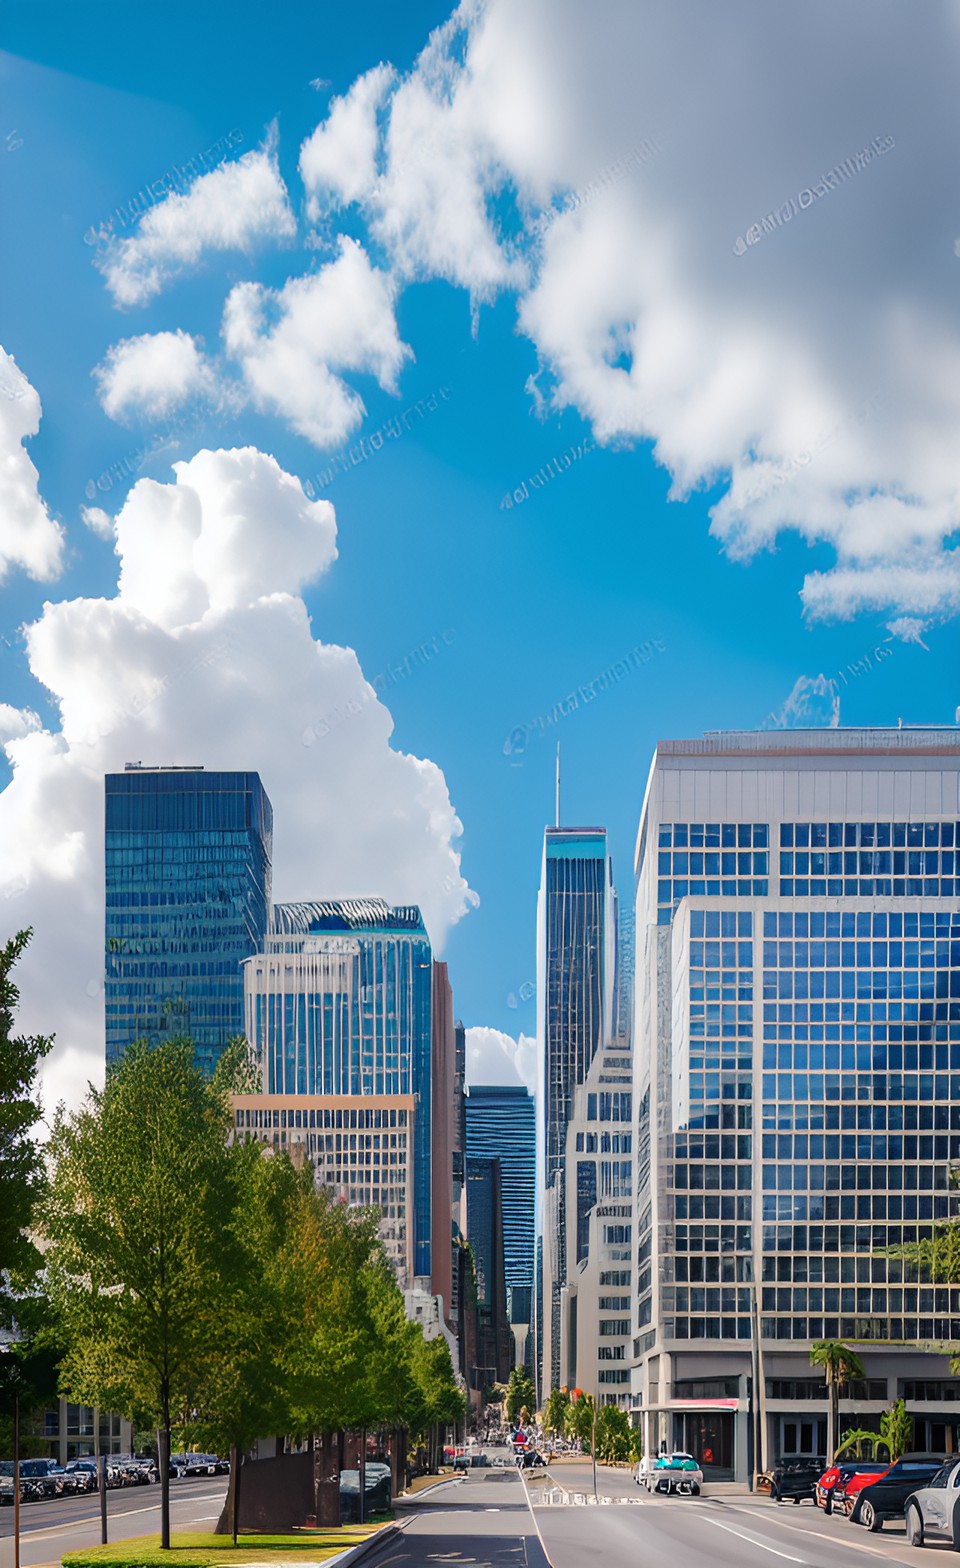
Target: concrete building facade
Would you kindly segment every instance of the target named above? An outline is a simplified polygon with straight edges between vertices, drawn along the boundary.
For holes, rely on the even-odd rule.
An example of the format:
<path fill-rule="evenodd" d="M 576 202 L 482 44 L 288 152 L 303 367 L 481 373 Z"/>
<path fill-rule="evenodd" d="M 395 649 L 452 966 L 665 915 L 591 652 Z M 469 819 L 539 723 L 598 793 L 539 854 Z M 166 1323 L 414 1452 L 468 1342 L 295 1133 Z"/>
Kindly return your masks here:
<path fill-rule="evenodd" d="M 834 730 L 718 734 L 658 744 L 643 804 L 636 854 L 637 984 L 634 1063 L 635 1130 L 633 1408 L 649 1449 L 678 1443 L 699 1455 L 707 1475 L 743 1477 L 790 1448 L 824 1451 L 827 1405 L 821 1377 L 808 1361 L 813 1340 L 836 1337 L 857 1348 L 868 1374 L 863 1388 L 850 1389 L 842 1423 L 875 1425 L 879 1410 L 902 1392 L 918 1423 L 914 1442 L 960 1436 L 947 1392 L 955 1386 L 939 1348 L 960 1337 L 960 1287 L 924 1285 L 888 1250 L 912 1243 L 950 1214 L 950 1175 L 960 1157 L 960 740 L 956 729 Z"/>

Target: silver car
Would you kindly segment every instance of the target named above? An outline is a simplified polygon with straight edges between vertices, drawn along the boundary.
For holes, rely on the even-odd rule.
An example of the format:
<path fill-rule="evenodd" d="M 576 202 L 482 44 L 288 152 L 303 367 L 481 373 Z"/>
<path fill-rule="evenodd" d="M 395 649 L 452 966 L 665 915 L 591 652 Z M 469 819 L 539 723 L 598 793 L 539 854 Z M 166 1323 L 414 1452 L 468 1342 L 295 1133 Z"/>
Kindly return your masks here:
<path fill-rule="evenodd" d="M 946 1536 L 956 1549 L 960 1551 L 960 1458 L 953 1457 L 939 1469 L 927 1485 L 912 1493 L 907 1499 L 905 1506 L 906 1539 L 912 1546 L 923 1546 L 928 1532 L 937 1538 Z"/>

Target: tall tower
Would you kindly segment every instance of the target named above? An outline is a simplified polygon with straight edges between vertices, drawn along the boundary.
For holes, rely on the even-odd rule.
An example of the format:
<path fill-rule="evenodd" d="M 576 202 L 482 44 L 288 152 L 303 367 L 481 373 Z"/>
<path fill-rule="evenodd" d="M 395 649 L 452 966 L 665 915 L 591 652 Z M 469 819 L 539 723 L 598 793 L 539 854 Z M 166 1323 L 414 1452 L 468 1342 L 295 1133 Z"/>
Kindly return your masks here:
<path fill-rule="evenodd" d="M 567 1280 L 565 1168 L 567 1128 L 572 1114 L 575 1089 L 584 1082 L 594 1057 L 613 1029 L 616 964 L 615 896 L 604 828 L 546 828 L 538 911 L 538 1083 L 542 1146 L 543 1319 L 540 1325 L 541 1398 L 560 1382 L 560 1294 Z"/>
<path fill-rule="evenodd" d="M 130 1043 L 142 1037 L 153 1043 L 179 1035 L 190 1035 L 203 1070 L 211 1073 L 228 1039 L 244 1033 L 243 961 L 261 948 L 267 925 L 271 889 L 272 807 L 256 772 L 208 772 L 200 767 L 144 767 L 138 763 L 105 778 L 105 979 L 107 1064 L 117 1060 Z"/>
<path fill-rule="evenodd" d="M 532 1321 L 534 1276 L 536 1172 L 536 1127 L 534 1099 L 522 1084 L 497 1087 L 474 1085 L 466 1098 L 466 1138 L 468 1159 L 500 1161 L 507 1315 L 516 1343 L 517 1363 L 525 1362 L 528 1331 Z"/>

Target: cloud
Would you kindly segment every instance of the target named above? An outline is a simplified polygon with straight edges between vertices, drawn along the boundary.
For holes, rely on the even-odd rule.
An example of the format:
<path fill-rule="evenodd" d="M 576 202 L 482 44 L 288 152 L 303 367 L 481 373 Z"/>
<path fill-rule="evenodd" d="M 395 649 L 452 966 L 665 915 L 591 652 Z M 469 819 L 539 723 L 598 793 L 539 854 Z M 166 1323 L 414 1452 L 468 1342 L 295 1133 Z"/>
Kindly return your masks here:
<path fill-rule="evenodd" d="M 115 530 L 114 521 L 106 511 L 101 508 L 81 505 L 80 510 L 82 520 L 87 528 L 97 536 L 105 540 L 113 540 L 115 536 Z"/>
<path fill-rule="evenodd" d="M 314 223 L 327 209 L 327 204 L 346 206 L 370 194 L 376 177 L 376 158 L 379 136 L 377 117 L 378 111 L 395 79 L 393 68 L 382 64 L 357 79 L 347 94 L 333 99 L 326 119 L 302 144 L 299 169 L 307 194 L 307 216 Z"/>
<path fill-rule="evenodd" d="M 160 419 L 176 411 L 193 398 L 212 396 L 215 390 L 215 377 L 194 337 L 182 330 L 161 332 L 124 339 L 109 348 L 105 360 L 93 370 L 102 407 L 112 419 L 125 420 L 131 414 Z"/>
<path fill-rule="evenodd" d="M 21 992 L 20 1028 L 59 1035 L 45 1072 L 45 1098 L 75 1100 L 103 1067 L 103 775 L 137 759 L 259 771 L 275 809 L 274 896 L 289 899 L 378 894 L 395 903 L 419 903 L 438 953 L 448 930 L 476 900 L 461 873 L 456 843 L 462 831 L 437 765 L 391 748 L 391 714 L 371 690 L 352 649 L 325 643 L 312 629 L 300 591 L 336 561 L 336 524 L 329 502 L 308 502 L 298 482 L 266 454 L 250 449 L 198 453 L 167 485 L 144 479 L 133 488 L 115 522 L 120 573 L 115 595 L 51 603 L 26 631 L 28 666 L 59 708 L 59 723 L 46 728 L 29 712 L 0 709 L 0 735 L 14 775 L 0 795 L 0 908 L 6 908 L 8 928 L 32 925 L 36 933 L 17 973 Z M 356 716 L 307 750 L 301 736 L 317 716 L 350 701 L 359 706 Z"/>
<path fill-rule="evenodd" d="M 97 261 L 117 307 L 144 305 L 184 271 L 196 267 L 206 251 L 247 251 L 263 241 L 286 241 L 296 236 L 296 223 L 279 170 L 272 136 L 264 148 L 252 151 L 198 178 L 186 194 L 171 194 L 144 214 L 133 237 L 109 240 Z"/>
<path fill-rule="evenodd" d="M 12 566 L 20 566 L 34 579 L 44 581 L 54 580 L 61 573 L 64 538 L 64 530 L 52 517 L 39 492 L 37 471 L 24 446 L 25 440 L 38 433 L 42 409 L 39 396 L 13 358 L 0 347 L 0 583 Z"/>
<path fill-rule="evenodd" d="M 891 635 L 907 643 L 915 643 L 929 651 L 928 645 L 922 641 L 923 634 L 927 629 L 927 622 L 921 618 L 903 616 L 887 623 L 887 628 Z"/>
<path fill-rule="evenodd" d="M 469 1085 L 500 1085 L 522 1083 L 533 1093 L 536 1089 L 536 1038 L 521 1034 L 517 1039 L 497 1029 L 486 1026 L 473 1026 L 466 1029 L 466 1078 Z"/>
<path fill-rule="evenodd" d="M 249 391 L 258 408 L 280 414 L 295 430 L 322 449 L 340 445 L 361 422 L 365 406 L 359 394 L 338 373 L 347 371 L 371 373 L 385 390 L 395 392 L 400 369 L 413 352 L 399 338 L 394 309 L 395 287 L 388 275 L 373 267 L 364 249 L 355 241 L 341 235 L 338 258 L 316 272 L 289 280 L 278 292 L 255 283 L 238 284 L 231 292 L 225 306 L 223 332 L 227 353 L 240 363 Z"/>
<path fill-rule="evenodd" d="M 840 722 L 840 698 L 837 682 L 821 674 L 816 677 L 801 676 L 797 679 L 779 715 L 770 714 L 772 722 L 765 727 L 786 728 L 838 727 Z"/>
<path fill-rule="evenodd" d="M 777 10 L 758 28 L 755 7 L 738 4 L 733 14 L 740 47 L 730 50 L 730 12 L 701 0 L 683 8 L 597 0 L 588 29 L 574 0 L 532 0 L 520 10 L 508 0 L 465 0 L 371 113 L 364 77 L 319 142 L 327 162 L 312 194 L 327 207 L 353 200 L 399 279 L 441 278 L 469 290 L 475 304 L 509 292 L 538 364 L 529 382 L 541 411 L 575 407 L 608 445 L 648 441 L 673 480 L 672 498 L 719 485 L 710 527 L 731 559 L 746 563 L 790 530 L 832 552 L 832 564 L 807 573 L 800 598 L 808 619 L 846 619 L 869 608 L 936 620 L 960 609 L 955 433 L 960 419 L 960 333 L 948 217 L 932 193 L 950 187 L 960 116 L 954 88 L 960 35 L 947 8 L 919 35 L 900 10 L 855 0 L 840 15 L 824 0 L 800 11 Z M 376 178 L 370 176 L 374 123 L 381 125 Z M 916 118 L 920 101 L 937 110 Z"/>

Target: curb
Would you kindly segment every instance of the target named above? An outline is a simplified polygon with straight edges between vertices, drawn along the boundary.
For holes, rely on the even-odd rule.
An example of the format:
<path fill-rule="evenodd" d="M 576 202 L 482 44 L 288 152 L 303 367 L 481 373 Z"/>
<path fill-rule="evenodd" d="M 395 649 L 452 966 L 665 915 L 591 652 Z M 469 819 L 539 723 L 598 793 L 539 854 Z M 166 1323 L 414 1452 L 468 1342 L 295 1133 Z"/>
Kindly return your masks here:
<path fill-rule="evenodd" d="M 381 1527 L 372 1535 L 355 1546 L 346 1549 L 335 1557 L 327 1559 L 322 1568 L 353 1568 L 353 1564 L 360 1564 L 367 1556 L 386 1544 L 390 1544 L 402 1534 L 400 1527 L 393 1522 Z"/>

